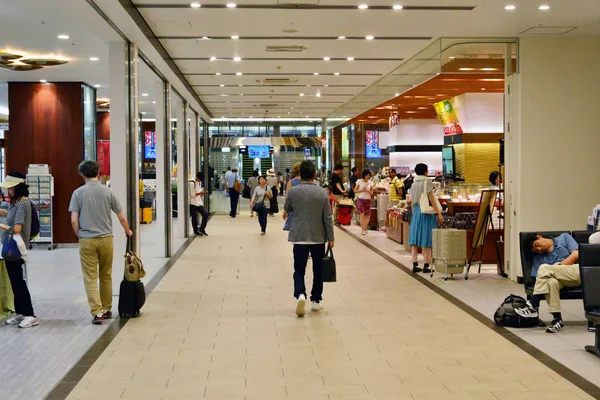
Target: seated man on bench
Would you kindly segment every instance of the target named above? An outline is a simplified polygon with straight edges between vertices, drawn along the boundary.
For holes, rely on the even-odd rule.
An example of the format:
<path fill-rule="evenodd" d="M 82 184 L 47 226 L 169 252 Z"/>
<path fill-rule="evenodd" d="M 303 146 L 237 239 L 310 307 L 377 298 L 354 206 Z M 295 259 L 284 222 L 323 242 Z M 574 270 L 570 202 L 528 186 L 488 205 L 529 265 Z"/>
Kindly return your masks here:
<path fill-rule="evenodd" d="M 547 238 L 534 234 L 529 234 L 524 237 L 522 245 L 524 249 L 529 249 L 534 254 L 533 259 L 532 277 L 536 278 L 533 295 L 527 307 L 515 310 L 520 315 L 526 317 L 534 317 L 538 315 L 539 304 L 544 297 L 548 303 L 549 310 L 553 317 L 552 322 L 545 332 L 552 333 L 559 332 L 564 326 L 561 313 L 560 296 L 560 290 L 565 287 L 576 287 L 581 284 L 579 267 L 577 263 L 579 258 L 578 245 L 571 235 L 565 233 L 553 239 Z"/>

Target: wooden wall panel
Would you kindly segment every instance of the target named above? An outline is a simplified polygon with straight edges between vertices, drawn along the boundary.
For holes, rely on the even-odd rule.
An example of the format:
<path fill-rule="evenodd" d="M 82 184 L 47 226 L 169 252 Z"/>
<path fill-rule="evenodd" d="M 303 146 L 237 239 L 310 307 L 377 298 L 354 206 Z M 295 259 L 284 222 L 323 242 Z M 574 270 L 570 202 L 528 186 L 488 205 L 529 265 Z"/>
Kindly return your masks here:
<path fill-rule="evenodd" d="M 97 140 L 110 140 L 110 112 L 97 112 Z"/>
<path fill-rule="evenodd" d="M 72 192 L 84 183 L 77 173 L 78 164 L 83 160 L 83 116 L 82 91 L 80 83 L 43 84 L 39 83 L 10 83 L 9 84 L 9 95 L 10 133 L 6 155 L 8 170 L 16 170 L 26 174 L 28 164 L 50 164 L 54 178 L 55 194 L 53 201 L 53 234 L 55 243 L 76 243 L 77 239 L 71 229 L 68 208 Z"/>

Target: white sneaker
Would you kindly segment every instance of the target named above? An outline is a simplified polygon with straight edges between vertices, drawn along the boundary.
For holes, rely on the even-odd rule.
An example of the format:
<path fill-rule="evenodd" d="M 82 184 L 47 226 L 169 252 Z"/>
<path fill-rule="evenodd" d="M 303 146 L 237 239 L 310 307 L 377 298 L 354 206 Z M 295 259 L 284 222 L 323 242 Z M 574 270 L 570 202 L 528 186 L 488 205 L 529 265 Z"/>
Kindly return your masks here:
<path fill-rule="evenodd" d="M 24 316 L 20 314 L 17 314 L 12 317 L 6 320 L 5 323 L 7 325 L 16 325 L 20 324 L 23 321 L 24 317 Z"/>
<path fill-rule="evenodd" d="M 318 303 L 314 301 L 311 304 L 311 311 L 316 312 L 321 311 L 324 307 L 320 304 L 322 303 Z"/>
<path fill-rule="evenodd" d="M 363 231 L 362 234 L 363 235 L 367 235 L 367 231 Z"/>
<path fill-rule="evenodd" d="M 27 316 L 29 317 L 25 317 L 19 325 L 19 328 L 30 328 L 39 324 L 38 319 L 35 317 Z"/>
<path fill-rule="evenodd" d="M 304 316 L 305 314 L 305 310 L 306 298 L 304 295 L 300 295 L 297 300 L 296 315 L 299 316 Z"/>

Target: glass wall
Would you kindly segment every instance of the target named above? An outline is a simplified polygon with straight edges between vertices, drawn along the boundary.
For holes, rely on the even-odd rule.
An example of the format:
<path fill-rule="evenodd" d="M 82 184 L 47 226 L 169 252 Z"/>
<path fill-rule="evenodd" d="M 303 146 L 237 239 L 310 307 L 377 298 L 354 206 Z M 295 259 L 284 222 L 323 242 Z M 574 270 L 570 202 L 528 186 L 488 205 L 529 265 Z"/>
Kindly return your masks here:
<path fill-rule="evenodd" d="M 96 130 L 96 90 L 88 85 L 82 84 L 83 110 L 83 130 L 84 158 L 86 160 L 96 160 L 96 137 L 97 139 Z"/>
<path fill-rule="evenodd" d="M 187 198 L 179 199 L 178 177 L 185 169 L 178 163 L 186 161 L 180 159 L 180 153 L 183 149 L 178 148 L 179 135 L 185 135 L 184 107 L 185 105 L 183 100 L 179 94 L 172 90 L 171 95 L 171 124 L 170 124 L 172 135 L 172 157 L 171 161 L 172 169 L 171 184 L 173 208 L 173 239 L 174 247 L 177 248 L 178 246 L 177 240 L 183 238 L 183 229 L 181 224 L 186 223 L 185 218 L 185 210 L 181 206 L 186 204 Z M 184 177 L 186 182 L 188 177 Z"/>

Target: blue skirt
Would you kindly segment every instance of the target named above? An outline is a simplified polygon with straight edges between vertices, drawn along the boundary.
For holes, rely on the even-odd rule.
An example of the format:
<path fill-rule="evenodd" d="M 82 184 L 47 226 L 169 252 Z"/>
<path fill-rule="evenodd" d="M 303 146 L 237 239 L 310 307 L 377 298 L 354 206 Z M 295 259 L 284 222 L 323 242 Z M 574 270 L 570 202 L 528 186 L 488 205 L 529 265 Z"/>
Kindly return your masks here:
<path fill-rule="evenodd" d="M 419 205 L 414 206 L 410 224 L 410 228 L 408 245 L 427 248 L 432 248 L 432 230 L 438 227 L 436 214 L 422 214 Z"/>

